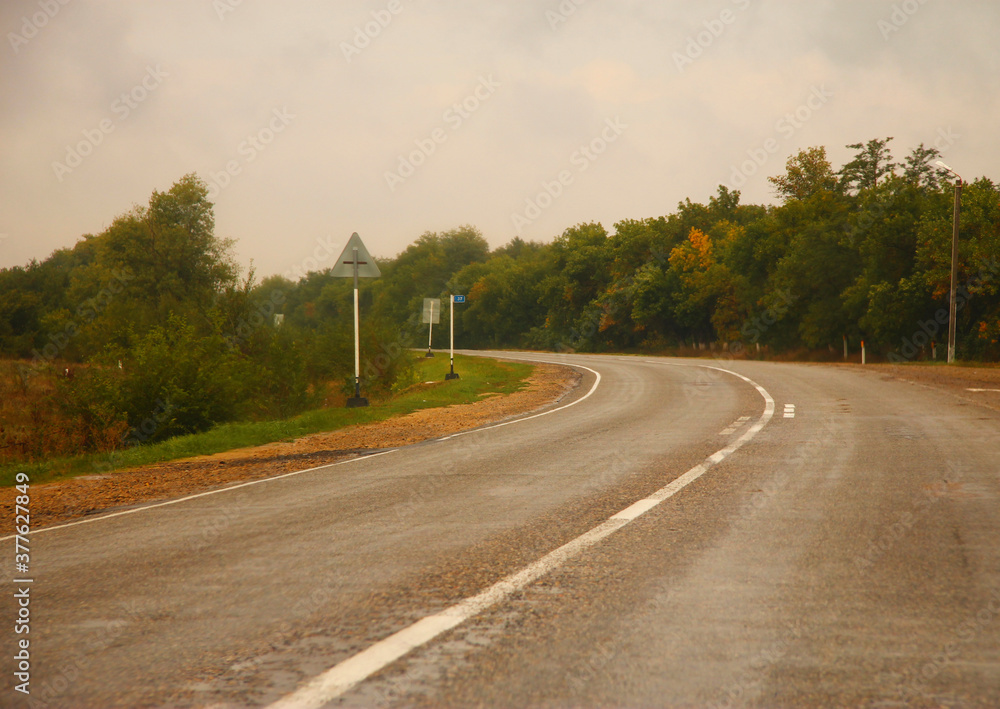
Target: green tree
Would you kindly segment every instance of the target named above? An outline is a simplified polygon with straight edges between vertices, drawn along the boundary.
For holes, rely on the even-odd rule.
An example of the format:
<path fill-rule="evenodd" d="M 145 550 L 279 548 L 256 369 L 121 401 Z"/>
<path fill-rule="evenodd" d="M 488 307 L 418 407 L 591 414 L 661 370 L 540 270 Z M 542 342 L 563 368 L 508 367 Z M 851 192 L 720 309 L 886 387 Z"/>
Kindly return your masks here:
<path fill-rule="evenodd" d="M 859 143 L 845 146 L 858 151 L 853 159 L 843 166 L 839 174 L 844 185 L 856 192 L 874 188 L 882 178 L 892 175 L 898 166 L 893 160 L 892 154 L 888 145 L 894 138 L 888 137 L 884 139 L 872 139 L 865 144 Z"/>
<path fill-rule="evenodd" d="M 827 157 L 825 147 L 813 147 L 805 150 L 801 150 L 787 161 L 785 175 L 769 177 L 768 181 L 774 186 L 776 195 L 785 200 L 794 199 L 805 199 L 818 192 L 835 190 L 838 186 L 838 180 Z"/>
<path fill-rule="evenodd" d="M 943 180 L 950 174 L 945 170 L 932 164 L 942 155 L 936 147 L 926 148 L 923 143 L 913 150 L 905 159 L 903 176 L 908 182 L 931 191 L 937 191 L 941 185 Z"/>
<path fill-rule="evenodd" d="M 426 232 L 383 268 L 383 277 L 372 285 L 374 314 L 378 317 L 397 323 L 415 323 L 425 297 L 439 297 L 445 292 L 448 280 L 458 271 L 469 264 L 487 261 L 489 253 L 488 243 L 478 230 L 471 226 L 464 226 L 442 233 Z"/>

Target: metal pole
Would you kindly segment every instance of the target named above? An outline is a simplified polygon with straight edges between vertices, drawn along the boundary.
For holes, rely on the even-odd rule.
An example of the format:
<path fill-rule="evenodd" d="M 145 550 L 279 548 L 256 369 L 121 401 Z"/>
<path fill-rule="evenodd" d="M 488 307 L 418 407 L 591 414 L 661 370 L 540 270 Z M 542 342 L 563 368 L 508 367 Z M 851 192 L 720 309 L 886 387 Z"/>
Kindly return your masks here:
<path fill-rule="evenodd" d="M 360 399 L 360 351 L 359 328 L 359 279 L 358 249 L 354 247 L 353 252 L 354 304 L 355 353 L 355 397 Z"/>
<path fill-rule="evenodd" d="M 430 302 L 429 332 L 428 345 L 428 349 L 426 357 L 433 357 L 432 348 L 433 317 L 434 300 L 432 299 Z"/>
<path fill-rule="evenodd" d="M 454 294 L 449 295 L 450 307 L 450 373 L 446 375 L 446 380 L 457 379 L 460 377 L 454 371 Z"/>
<path fill-rule="evenodd" d="M 955 362 L 956 348 L 957 292 L 957 270 L 960 212 L 961 193 L 963 184 L 960 176 L 955 186 L 954 196 L 952 248 L 951 265 L 951 275 L 949 317 L 948 351 L 947 360 L 949 364 Z"/>

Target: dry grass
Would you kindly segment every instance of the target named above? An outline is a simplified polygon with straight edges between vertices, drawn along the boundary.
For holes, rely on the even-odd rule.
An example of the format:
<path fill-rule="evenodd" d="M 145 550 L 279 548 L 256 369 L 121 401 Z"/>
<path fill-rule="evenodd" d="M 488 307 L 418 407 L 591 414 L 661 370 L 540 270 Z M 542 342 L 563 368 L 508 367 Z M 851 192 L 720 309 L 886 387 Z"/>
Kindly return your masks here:
<path fill-rule="evenodd" d="M 66 369 L 58 364 L 44 368 L 33 368 L 28 360 L 0 359 L 0 465 L 71 455 L 83 451 L 89 438 L 79 421 L 66 417 L 59 405 L 57 384 L 59 373 Z M 111 432 L 104 444 L 113 446 L 120 437 L 120 432 Z"/>

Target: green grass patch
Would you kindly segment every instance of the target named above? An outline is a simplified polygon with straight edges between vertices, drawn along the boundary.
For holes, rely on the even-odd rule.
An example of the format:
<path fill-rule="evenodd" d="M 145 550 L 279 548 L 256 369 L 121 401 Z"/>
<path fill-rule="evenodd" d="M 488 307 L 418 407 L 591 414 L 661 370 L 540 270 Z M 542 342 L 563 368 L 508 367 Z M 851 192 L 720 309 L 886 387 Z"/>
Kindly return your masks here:
<path fill-rule="evenodd" d="M 455 355 L 455 370 L 460 379 L 444 381 L 449 369 L 448 356 L 439 352 L 435 358 L 419 358 L 416 367 L 418 383 L 384 400 L 371 400 L 369 408 L 329 408 L 310 411 L 286 420 L 225 424 L 203 433 L 181 436 L 152 445 L 134 447 L 111 453 L 94 454 L 8 465 L 0 468 L 0 486 L 7 487 L 14 485 L 17 473 L 26 473 L 33 484 L 71 478 L 79 475 L 108 473 L 116 470 L 215 453 L 297 438 L 309 434 L 332 431 L 353 425 L 380 421 L 408 414 L 418 410 L 475 402 L 490 393 L 510 394 L 524 387 L 534 367 L 529 364 Z"/>

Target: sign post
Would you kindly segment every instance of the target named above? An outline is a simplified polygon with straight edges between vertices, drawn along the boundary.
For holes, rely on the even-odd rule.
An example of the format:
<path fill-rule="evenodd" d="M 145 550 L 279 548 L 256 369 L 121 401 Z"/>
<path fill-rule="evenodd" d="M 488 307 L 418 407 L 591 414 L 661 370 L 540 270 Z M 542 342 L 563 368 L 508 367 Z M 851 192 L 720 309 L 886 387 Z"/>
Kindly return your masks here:
<path fill-rule="evenodd" d="M 425 357 L 433 357 L 432 346 L 432 340 L 433 324 L 439 323 L 440 317 L 440 299 L 436 298 L 424 298 L 422 322 L 429 324 L 429 328 L 428 349 Z"/>
<path fill-rule="evenodd" d="M 451 295 L 449 299 L 450 301 L 450 371 L 445 378 L 446 380 L 459 379 L 459 375 L 454 372 L 454 303 L 465 303 L 466 295 Z"/>
<path fill-rule="evenodd" d="M 352 235 L 331 274 L 334 277 L 353 277 L 354 285 L 354 321 L 355 343 L 355 395 L 347 400 L 346 407 L 353 408 L 368 406 L 368 400 L 360 395 L 360 346 L 359 323 L 359 277 L 377 278 L 381 275 L 380 271 L 356 232 Z"/>

